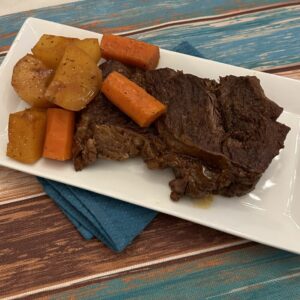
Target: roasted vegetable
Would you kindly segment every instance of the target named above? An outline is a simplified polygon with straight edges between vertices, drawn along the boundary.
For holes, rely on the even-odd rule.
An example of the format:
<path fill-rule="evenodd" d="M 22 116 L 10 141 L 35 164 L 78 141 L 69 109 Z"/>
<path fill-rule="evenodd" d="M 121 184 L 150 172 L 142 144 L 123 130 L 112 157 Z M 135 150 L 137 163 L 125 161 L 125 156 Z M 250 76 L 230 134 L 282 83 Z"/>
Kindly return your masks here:
<path fill-rule="evenodd" d="M 12 81 L 12 85 L 17 93 L 24 101 L 33 106 L 38 107 L 49 107 L 54 106 L 44 98 L 44 94 L 47 86 L 50 82 L 54 72 L 50 69 L 42 62 L 37 58 L 30 54 L 28 54 L 20 59 L 15 66 L 13 70 Z"/>
<path fill-rule="evenodd" d="M 122 111 L 134 120 L 139 126 L 144 127 L 149 126 L 152 122 L 166 111 L 166 106 L 149 94 L 142 88 L 118 72 L 114 71 L 115 72 L 110 73 L 108 77 L 103 81 L 102 91 L 106 97 Z"/>
<path fill-rule="evenodd" d="M 72 43 L 73 41 L 78 40 L 78 39 L 52 35 L 45 34 L 41 36 L 41 37 L 37 43 L 32 49 L 32 53 L 44 63 L 49 67 L 55 69 L 58 65 L 64 54 L 66 47 Z"/>
<path fill-rule="evenodd" d="M 45 134 L 46 124 L 46 110 L 43 109 L 33 108 L 22 111 L 10 114 L 9 119 L 9 124 L 8 133 L 9 141 L 7 147 L 7 156 L 12 158 L 21 162 L 30 164 L 36 162 L 42 155 Z"/>
<path fill-rule="evenodd" d="M 46 134 L 43 153 L 43 157 L 62 161 L 70 159 L 72 156 L 72 145 L 74 129 L 75 121 L 75 114 L 73 111 L 69 111 L 62 109 L 55 108 L 47 109 L 47 121 Z"/>
<path fill-rule="evenodd" d="M 47 89 L 45 95 L 47 100 L 63 108 L 74 111 L 78 111 L 82 109 L 95 97 L 99 90 L 102 80 L 101 72 L 95 63 L 88 54 L 74 45 L 71 45 L 66 48 L 65 53 L 57 69 L 54 77 Z"/>
<path fill-rule="evenodd" d="M 75 40 L 73 43 L 73 44 L 88 54 L 95 62 L 96 63 L 98 63 L 101 57 L 101 52 L 99 43 L 98 39 L 94 38 L 85 38 L 87 39 L 79 40 Z"/>
<path fill-rule="evenodd" d="M 125 37 L 114 35 L 108 34 L 104 34 L 102 38 L 100 46 L 102 53 L 103 58 L 108 59 L 112 59 L 117 60 L 126 64 L 136 66 L 148 70 L 155 69 L 159 61 L 160 55 L 159 51 L 159 47 L 151 44 Z"/>

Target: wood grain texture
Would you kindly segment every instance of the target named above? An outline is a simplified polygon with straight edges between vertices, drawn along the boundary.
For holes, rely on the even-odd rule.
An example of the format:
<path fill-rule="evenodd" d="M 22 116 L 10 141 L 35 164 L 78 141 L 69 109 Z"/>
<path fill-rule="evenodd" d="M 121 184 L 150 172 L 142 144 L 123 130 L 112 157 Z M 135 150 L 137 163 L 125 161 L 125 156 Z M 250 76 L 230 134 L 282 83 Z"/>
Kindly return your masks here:
<path fill-rule="evenodd" d="M 285 71 L 279 72 L 275 74 L 278 75 L 288 77 L 294 79 L 300 80 L 300 68 L 299 70 Z"/>
<path fill-rule="evenodd" d="M 243 0 L 206 0 L 180 1 L 182 0 L 166 1 L 161 1 L 157 0 L 140 2 L 116 0 L 110 1 L 87 0 L 81 2 L 79 6 L 77 3 L 72 3 L 20 13 L 3 16 L 0 20 L 0 51 L 8 48 L 26 18 L 30 16 L 62 23 L 79 27 L 98 32 L 117 32 L 130 30 L 162 23 L 175 20 L 227 13 L 234 10 L 238 10 L 247 9 L 259 6 L 292 3 L 296 1 L 266 0 L 257 1 Z"/>
<path fill-rule="evenodd" d="M 238 16 L 203 22 L 194 22 L 179 26 L 173 26 L 157 30 L 153 30 L 133 35 L 135 37 L 158 45 L 163 48 L 170 49 L 174 48 L 180 41 L 186 40 L 198 49 L 202 54 L 206 58 L 249 68 L 270 67 L 299 62 L 299 54 L 300 41 L 298 37 L 300 34 L 300 5 L 296 6 L 286 7 Z M 0 41 L 0 51 L 3 43 L 3 50 L 13 40 L 11 39 L 5 42 L 7 34 L 13 38 L 14 34 L 2 33 L 0 31 L 0 37 L 4 36 Z M 133 28 L 118 28 L 118 30 L 114 27 L 115 18 L 107 18 L 105 25 L 111 24 L 113 32 L 125 31 Z M 179 5 L 176 9 L 183 11 L 178 14 L 182 17 L 184 14 L 184 8 Z M 90 27 L 87 29 L 100 32 L 104 30 L 94 27 Z M 153 18 L 155 13 L 159 8 L 154 5 L 152 8 Z M 85 23 L 80 24 L 70 24 L 85 28 Z M 4 23 L 0 20 L 0 28 L 4 27 Z M 159 23 L 164 22 L 164 19 L 160 19 Z M 146 19 L 143 25 L 148 24 Z M 162 6 L 160 13 L 164 10 Z M 13 20 L 7 20 L 9 23 Z M 141 22 L 138 26 L 142 26 Z M 289 48 L 287 52 L 287 44 Z"/>
<path fill-rule="evenodd" d="M 297 64 L 294 64 L 283 66 L 278 67 L 265 70 L 265 72 L 271 73 L 274 74 L 281 76 L 289 77 L 290 78 L 299 80 L 300 78 L 300 63 L 295 63 Z"/>
<path fill-rule="evenodd" d="M 54 292 L 43 294 L 44 299 L 126 299 L 199 299 L 215 299 L 219 300 L 228 299 L 299 299 L 300 293 L 300 287 L 299 283 L 300 277 L 300 256 L 260 245 L 252 244 L 245 247 L 239 247 L 226 252 L 206 256 L 194 257 L 187 261 L 181 261 L 157 267 L 150 270 L 144 270 L 131 274 L 126 274 L 120 277 L 106 280 L 96 281 L 83 287 L 69 289 L 62 292 Z"/>
<path fill-rule="evenodd" d="M 34 176 L 0 166 L 0 205 L 9 201 L 17 201 L 34 197 L 40 195 L 44 193 L 40 185 Z"/>
<path fill-rule="evenodd" d="M 0 296 L 7 296 L 24 292 L 70 280 L 118 269 L 157 259 L 165 259 L 172 256 L 234 242 L 241 239 L 202 226 L 161 214 L 123 253 L 117 254 L 113 252 L 96 240 L 88 241 L 84 240 L 61 212 L 49 198 L 45 196 L 30 200 L 0 206 Z"/>
<path fill-rule="evenodd" d="M 206 22 L 187 23 L 178 27 L 174 26 L 131 35 L 135 38 L 158 45 L 162 48 L 169 49 L 173 49 L 181 41 L 187 41 L 199 51 L 205 58 L 230 64 L 250 68 L 266 68 L 299 62 L 300 37 L 300 6 L 290 7 L 254 13 L 232 18 L 227 18 Z"/>

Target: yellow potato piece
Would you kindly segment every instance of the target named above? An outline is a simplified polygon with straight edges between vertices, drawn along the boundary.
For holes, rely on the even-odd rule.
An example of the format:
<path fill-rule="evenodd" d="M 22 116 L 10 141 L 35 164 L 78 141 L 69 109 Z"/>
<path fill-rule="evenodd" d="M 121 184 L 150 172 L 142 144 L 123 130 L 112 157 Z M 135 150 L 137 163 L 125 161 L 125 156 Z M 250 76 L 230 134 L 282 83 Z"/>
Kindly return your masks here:
<path fill-rule="evenodd" d="M 18 112 L 10 114 L 9 119 L 9 124 L 8 133 L 9 141 L 7 147 L 7 156 L 8 156 L 18 161 L 29 164 L 36 162 L 42 155 L 46 126 L 46 109 L 31 108 L 23 111 Z"/>
<path fill-rule="evenodd" d="M 49 67 L 55 69 L 58 65 L 64 54 L 66 47 L 76 40 L 78 40 L 74 38 L 70 38 L 61 36 L 58 36 L 45 34 L 41 36 L 41 37 L 37 43 L 32 49 L 32 53 Z"/>
<path fill-rule="evenodd" d="M 102 80 L 102 75 L 100 70 L 90 56 L 74 45 L 71 45 L 66 48 L 65 53 L 57 69 L 54 77 L 47 89 L 45 95 L 46 99 L 55 104 L 66 109 L 74 111 L 78 111 L 82 109 L 96 96 L 99 91 Z"/>
<path fill-rule="evenodd" d="M 50 82 L 54 72 L 52 69 L 50 69 L 42 62 L 37 58 L 30 54 L 28 54 L 20 59 L 14 67 L 13 71 L 12 80 L 12 85 L 19 96 L 26 102 L 31 105 L 36 107 L 40 107 L 44 108 L 54 106 L 44 98 L 44 94 L 46 90 L 47 86 Z"/>
<path fill-rule="evenodd" d="M 101 57 L 101 53 L 100 46 L 98 39 L 94 38 L 88 38 L 81 40 L 77 40 L 73 42 L 73 44 L 85 52 L 97 63 L 98 63 Z"/>

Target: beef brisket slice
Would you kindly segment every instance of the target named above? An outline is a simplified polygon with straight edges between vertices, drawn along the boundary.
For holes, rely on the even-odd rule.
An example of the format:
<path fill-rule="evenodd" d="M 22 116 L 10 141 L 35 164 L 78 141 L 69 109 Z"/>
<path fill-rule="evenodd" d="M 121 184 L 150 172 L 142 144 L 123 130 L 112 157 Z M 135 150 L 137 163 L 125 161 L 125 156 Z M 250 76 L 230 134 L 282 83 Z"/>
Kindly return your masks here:
<path fill-rule="evenodd" d="M 242 77 L 228 76 L 220 79 L 220 84 L 218 90 L 218 102 L 222 119 L 222 123 L 225 134 L 223 137 L 221 145 L 221 152 L 233 162 L 247 169 L 260 173 L 264 172 L 273 158 L 278 154 L 280 149 L 284 147 L 284 141 L 289 129 L 287 126 L 276 121 L 282 110 L 279 106 L 265 97 L 262 89 L 256 77 Z"/>
<path fill-rule="evenodd" d="M 136 147 L 139 137 L 139 132 L 144 131 L 137 126 L 125 115 L 117 109 L 106 99 L 104 95 L 100 93 L 82 112 L 80 116 L 80 120 L 77 125 L 73 146 L 73 157 L 75 170 L 81 170 L 93 162 L 98 158 L 104 158 L 118 160 L 123 160 L 138 155 Z M 129 131 L 133 135 L 131 140 L 127 140 L 127 136 L 124 132 L 125 129 Z M 137 140 L 133 142 L 135 135 Z"/>
<path fill-rule="evenodd" d="M 221 147 L 221 152 L 231 161 L 233 178 L 231 184 L 218 192 L 227 196 L 242 195 L 252 190 L 264 171 L 265 171 L 275 156 L 278 155 L 280 149 L 284 147 L 284 141 L 290 128 L 276 121 L 283 109 L 270 100 L 265 96 L 257 78 L 249 76 L 243 77 L 228 76 L 220 79 L 220 83 L 216 94 L 222 117 L 222 122 L 225 134 L 222 140 Z"/>
<path fill-rule="evenodd" d="M 224 177 L 224 186 L 216 192 L 229 196 L 236 195 L 242 195 L 252 190 L 257 182 L 272 160 L 283 146 L 285 138 L 289 130 L 287 126 L 276 121 L 283 109 L 266 97 L 257 78 L 250 76 L 241 77 L 229 76 L 221 78 L 219 85 L 214 81 L 199 78 L 193 75 L 177 72 L 176 76 L 169 77 L 166 84 L 164 79 L 159 79 L 161 70 L 146 72 L 146 87 L 148 92 L 168 105 L 168 113 L 156 122 L 157 127 L 160 135 L 170 147 L 178 152 L 199 157 L 203 163 L 212 167 L 222 169 Z M 227 187 L 225 184 L 231 174 L 231 182 Z"/>
<path fill-rule="evenodd" d="M 149 71 L 128 67 L 118 62 L 108 61 L 101 66 L 105 78 L 111 71 L 117 71 L 134 81 L 162 102 L 168 105 L 167 113 L 156 121 L 153 125 L 145 129 L 139 127 L 115 107 L 101 94 L 82 112 L 77 127 L 73 148 L 75 169 L 80 170 L 99 158 L 121 160 L 140 155 L 151 169 L 171 167 L 176 178 L 170 182 L 171 196 L 175 201 L 182 196 L 201 197 L 208 193 L 219 193 L 230 196 L 244 194 L 253 189 L 263 172 L 282 147 L 289 128 L 275 121 L 283 110 L 265 96 L 257 78 L 228 76 L 220 79 L 220 84 L 212 80 L 204 79 L 167 68 Z"/>

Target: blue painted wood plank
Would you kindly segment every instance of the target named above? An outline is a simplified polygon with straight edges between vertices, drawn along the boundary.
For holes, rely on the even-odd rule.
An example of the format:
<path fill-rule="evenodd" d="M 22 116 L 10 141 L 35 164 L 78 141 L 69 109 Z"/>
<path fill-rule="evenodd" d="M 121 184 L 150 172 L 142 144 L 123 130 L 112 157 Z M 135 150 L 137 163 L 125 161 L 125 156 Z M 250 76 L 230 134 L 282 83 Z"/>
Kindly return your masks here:
<path fill-rule="evenodd" d="M 242 66 L 249 68 L 268 67 L 300 62 L 300 6 L 266 11 L 230 18 L 202 23 L 197 23 L 187 24 L 176 27 L 172 27 L 134 35 L 133 37 L 156 44 L 163 48 L 170 49 L 174 48 L 179 42 L 185 40 L 198 49 L 206 58 L 230 64 Z"/>
<path fill-rule="evenodd" d="M 18 13 L 0 17 L 0 49 L 9 46 L 26 18 L 30 16 L 53 21 L 65 24 L 82 27 L 99 32 L 112 28 L 116 31 L 127 30 L 157 24 L 164 22 L 188 18 L 219 14 L 233 10 L 250 8 L 270 4 L 282 3 L 282 0 L 238 0 L 195 0 L 183 1 L 179 0 L 165 1 L 156 0 L 150 1 L 128 1 L 116 0 L 108 1 L 86 0 L 79 3 L 71 3 L 53 7 Z"/>
<path fill-rule="evenodd" d="M 273 10 L 266 11 L 206 22 L 200 22 L 171 27 L 133 35 L 135 37 L 158 45 L 163 48 L 170 49 L 174 48 L 179 42 L 186 40 L 200 51 L 206 58 L 222 62 L 245 67 L 250 68 L 279 66 L 292 63 L 296 63 L 300 61 L 300 4 L 299 6 L 289 7 Z M 108 24 L 112 24 L 117 25 L 111 20 L 106 20 Z M 63 13 L 60 18 L 65 14 Z"/>
<path fill-rule="evenodd" d="M 93 284 L 52 295 L 49 299 L 96 299 L 188 299 L 268 299 L 300 299 L 300 256 L 259 245 L 251 247 L 206 257 L 198 258 L 191 261 L 165 265 L 159 268 L 148 270 Z"/>

